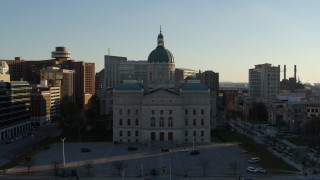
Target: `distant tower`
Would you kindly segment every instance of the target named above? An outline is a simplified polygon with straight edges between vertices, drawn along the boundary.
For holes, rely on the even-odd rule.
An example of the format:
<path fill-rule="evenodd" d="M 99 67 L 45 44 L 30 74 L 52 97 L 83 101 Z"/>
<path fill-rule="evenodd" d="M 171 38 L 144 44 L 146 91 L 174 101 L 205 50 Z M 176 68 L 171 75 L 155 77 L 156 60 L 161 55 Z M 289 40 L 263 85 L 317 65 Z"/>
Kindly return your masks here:
<path fill-rule="evenodd" d="M 284 65 L 284 79 L 286 79 L 286 65 Z"/>
<path fill-rule="evenodd" d="M 296 76 L 297 72 L 297 69 L 295 64 L 294 67 L 294 79 L 297 80 Z"/>

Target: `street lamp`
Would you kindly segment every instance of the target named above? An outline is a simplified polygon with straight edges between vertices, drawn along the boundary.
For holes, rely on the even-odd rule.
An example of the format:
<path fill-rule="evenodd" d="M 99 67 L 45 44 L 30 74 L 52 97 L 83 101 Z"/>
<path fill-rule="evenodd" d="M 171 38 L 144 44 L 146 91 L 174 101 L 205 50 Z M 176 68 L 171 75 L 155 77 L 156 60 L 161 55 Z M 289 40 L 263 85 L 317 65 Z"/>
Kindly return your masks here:
<path fill-rule="evenodd" d="M 61 139 L 62 143 L 63 146 L 62 146 L 63 160 L 63 167 L 65 167 L 65 157 L 64 146 L 64 142 L 66 138 L 62 138 L 64 139 Z"/>

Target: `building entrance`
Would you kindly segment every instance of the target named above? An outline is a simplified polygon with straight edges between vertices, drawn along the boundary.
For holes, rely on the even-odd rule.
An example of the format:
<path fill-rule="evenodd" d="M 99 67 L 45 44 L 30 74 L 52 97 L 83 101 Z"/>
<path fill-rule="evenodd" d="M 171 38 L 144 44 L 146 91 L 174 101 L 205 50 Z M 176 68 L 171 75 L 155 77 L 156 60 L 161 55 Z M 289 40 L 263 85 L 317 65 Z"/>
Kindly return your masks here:
<path fill-rule="evenodd" d="M 156 136 L 155 132 L 151 132 L 151 140 L 156 140 Z"/>
<path fill-rule="evenodd" d="M 160 141 L 164 141 L 164 132 L 160 132 Z"/>
<path fill-rule="evenodd" d="M 168 134 L 168 140 L 171 141 L 173 140 L 173 134 L 174 133 L 170 132 Z"/>

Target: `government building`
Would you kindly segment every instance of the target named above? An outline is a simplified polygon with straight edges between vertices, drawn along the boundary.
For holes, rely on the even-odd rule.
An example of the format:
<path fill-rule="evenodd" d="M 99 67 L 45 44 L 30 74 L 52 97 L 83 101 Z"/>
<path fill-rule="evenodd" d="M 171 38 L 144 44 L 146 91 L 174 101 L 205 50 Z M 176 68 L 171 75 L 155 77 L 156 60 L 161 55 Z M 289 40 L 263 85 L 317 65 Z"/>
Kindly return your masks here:
<path fill-rule="evenodd" d="M 212 100 L 210 94 L 210 89 L 193 76 L 180 83 L 175 81 L 175 64 L 173 54 L 164 47 L 164 40 L 161 29 L 157 39 L 157 47 L 149 54 L 147 64 L 147 80 L 143 81 L 129 80 L 124 80 L 113 89 L 113 141 L 128 143 L 140 143 L 152 145 L 161 143 L 173 145 L 178 145 L 183 143 L 202 142 L 210 142 L 210 133 L 211 125 L 210 114 L 212 110 L 211 107 Z"/>

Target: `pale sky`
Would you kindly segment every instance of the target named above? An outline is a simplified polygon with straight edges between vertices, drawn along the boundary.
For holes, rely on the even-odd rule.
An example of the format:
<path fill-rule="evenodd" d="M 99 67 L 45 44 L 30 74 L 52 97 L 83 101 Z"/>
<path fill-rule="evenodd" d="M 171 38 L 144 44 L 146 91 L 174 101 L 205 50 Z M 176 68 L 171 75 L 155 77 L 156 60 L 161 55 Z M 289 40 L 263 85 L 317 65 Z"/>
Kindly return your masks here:
<path fill-rule="evenodd" d="M 298 72 L 297 76 L 304 82 L 320 82 L 320 0 L 314 0 L 210 0 L 163 0 L 159 1 L 153 0 L 64 0 L 47 1 L 41 0 L 12 0 L 8 1 L 0 0 L 0 59 L 12 59 L 17 56 L 21 56 L 28 60 L 51 59 L 51 52 L 57 46 L 66 46 L 71 53 L 72 59 L 95 62 L 97 72 L 104 67 L 104 55 L 108 55 L 108 48 L 112 49 L 110 55 L 128 57 L 129 60 L 146 60 L 149 54 L 156 46 L 156 40 L 161 24 L 165 42 L 165 47 L 173 53 L 175 59 L 176 67 L 198 70 L 211 70 L 220 73 L 220 81 L 248 82 L 248 69 L 253 68 L 255 64 L 270 63 L 275 66 L 282 65 L 287 65 L 287 77 L 293 77 L 293 66 L 297 65 Z"/>

